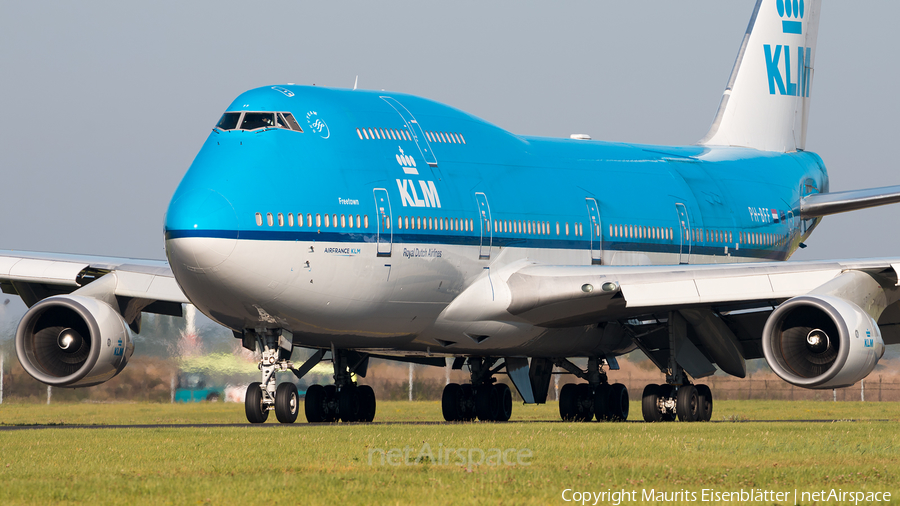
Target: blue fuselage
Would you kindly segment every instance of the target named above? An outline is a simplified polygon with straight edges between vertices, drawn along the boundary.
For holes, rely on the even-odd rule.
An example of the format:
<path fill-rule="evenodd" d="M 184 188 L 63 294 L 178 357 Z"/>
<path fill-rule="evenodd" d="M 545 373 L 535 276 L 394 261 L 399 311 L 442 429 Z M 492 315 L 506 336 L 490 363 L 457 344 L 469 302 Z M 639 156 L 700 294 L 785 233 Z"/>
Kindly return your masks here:
<path fill-rule="evenodd" d="M 694 146 L 672 147 L 518 136 L 451 107 L 410 95 L 297 86 L 252 89 L 238 97 L 227 110 L 291 113 L 301 128 L 213 129 L 175 193 L 167 213 L 165 228 L 170 264 L 185 293 L 208 315 L 235 330 L 269 320 L 301 326 L 316 317 L 288 313 L 299 306 L 284 301 L 300 292 L 267 288 L 274 284 L 301 287 L 313 298 L 333 295 L 339 272 L 350 268 L 361 280 L 358 289 L 379 290 L 367 281 L 366 272 L 390 267 L 383 293 L 354 294 L 350 299 L 387 302 L 398 299 L 399 283 L 407 283 L 405 300 L 431 303 L 430 320 L 484 268 L 527 258 L 559 264 L 627 265 L 786 260 L 817 223 L 795 217 L 801 196 L 828 189 L 828 178 L 822 159 L 810 152 L 778 153 L 742 148 Z M 226 302 L 238 288 L 235 275 L 216 281 L 229 268 L 257 271 L 262 288 L 246 288 L 240 305 Z M 319 320 L 298 333 L 358 334 L 353 325 L 323 330 Z M 302 280 L 294 269 L 310 274 L 328 261 L 329 278 Z M 384 331 L 415 339 L 428 326 Z M 276 266 L 292 271 L 282 279 L 262 266 Z M 403 269 L 414 260 L 429 262 L 429 268 Z"/>

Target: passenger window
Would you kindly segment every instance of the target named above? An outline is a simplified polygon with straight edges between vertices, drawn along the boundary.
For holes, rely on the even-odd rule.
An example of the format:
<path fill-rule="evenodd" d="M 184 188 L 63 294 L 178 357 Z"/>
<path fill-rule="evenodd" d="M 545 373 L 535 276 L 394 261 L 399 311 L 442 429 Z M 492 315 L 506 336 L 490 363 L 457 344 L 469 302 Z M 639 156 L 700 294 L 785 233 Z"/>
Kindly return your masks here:
<path fill-rule="evenodd" d="M 462 133 L 458 134 L 463 144 L 466 144 L 466 142 L 462 134 L 460 134 Z"/>
<path fill-rule="evenodd" d="M 333 223 L 333 225 L 336 229 L 338 226 L 338 219 L 337 214 L 333 214 L 332 217 Z"/>
<path fill-rule="evenodd" d="M 361 224 L 360 215 L 356 215 L 356 228 L 360 228 L 361 226 Z"/>
<path fill-rule="evenodd" d="M 293 227 L 294 223 L 294 219 L 293 214 L 288 214 L 288 225 L 289 227 Z"/>
<path fill-rule="evenodd" d="M 391 225 L 390 221 L 387 216 L 384 218 L 385 226 L 385 230 L 389 230 Z"/>
<path fill-rule="evenodd" d="M 274 113 L 270 112 L 245 112 L 241 125 L 241 130 L 253 130 L 263 128 L 268 128 L 275 127 Z"/>
<path fill-rule="evenodd" d="M 311 213 L 308 213 L 307 216 L 307 227 L 312 227 L 312 217 Z M 298 216 L 298 219 L 300 219 L 300 216 Z"/>
<path fill-rule="evenodd" d="M 353 215 L 348 215 L 348 227 L 352 229 L 353 227 L 354 229 L 354 222 Z"/>
<path fill-rule="evenodd" d="M 267 213 L 267 223 L 270 227 L 274 225 L 274 221 L 272 213 Z"/>
<path fill-rule="evenodd" d="M 369 223 L 368 216 L 366 215 L 364 215 L 364 228 L 368 229 L 369 227 Z"/>
<path fill-rule="evenodd" d="M 346 228 L 346 221 L 344 213 L 343 215 L 342 213 L 340 218 L 341 228 Z"/>
<path fill-rule="evenodd" d="M 216 126 L 219 130 L 234 130 L 236 127 L 240 118 L 241 112 L 225 112 Z"/>
<path fill-rule="evenodd" d="M 324 216 L 324 228 L 330 228 L 330 215 L 326 214 Z"/>
<path fill-rule="evenodd" d="M 257 226 L 262 226 L 262 218 L 261 213 L 257 212 L 258 213 L 255 213 L 256 222 Z"/>
<path fill-rule="evenodd" d="M 369 140 L 370 138 L 368 132 L 367 133 L 366 129 L 362 129 L 362 133 L 363 133 L 366 140 Z"/>
<path fill-rule="evenodd" d="M 278 219 L 278 223 L 279 227 L 283 227 L 284 225 L 284 218 L 283 213 L 278 213 L 277 215 Z"/>
<path fill-rule="evenodd" d="M 402 230 L 403 228 L 403 219 L 402 217 L 398 217 L 398 230 Z"/>
<path fill-rule="evenodd" d="M 317 213 L 316 216 L 316 227 L 319 228 L 322 226 L 321 215 Z"/>
<path fill-rule="evenodd" d="M 359 128 L 356 128 L 356 131 L 360 139 L 363 139 L 363 136 Z"/>

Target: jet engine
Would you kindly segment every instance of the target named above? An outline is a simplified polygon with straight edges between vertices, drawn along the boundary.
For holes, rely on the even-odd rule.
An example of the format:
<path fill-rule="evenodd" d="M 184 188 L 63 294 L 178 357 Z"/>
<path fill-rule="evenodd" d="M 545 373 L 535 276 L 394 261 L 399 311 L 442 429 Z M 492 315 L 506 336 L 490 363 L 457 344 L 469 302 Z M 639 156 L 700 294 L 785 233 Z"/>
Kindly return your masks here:
<path fill-rule="evenodd" d="M 793 298 L 778 307 L 769 317 L 764 328 L 762 340 L 764 355 L 769 365 L 779 377 L 796 386 L 813 389 L 828 389 L 849 386 L 866 377 L 874 368 L 884 353 L 884 345 L 877 322 L 857 304 L 833 295 L 810 294 Z"/>
<path fill-rule="evenodd" d="M 47 298 L 32 306 L 20 322 L 16 335 L 16 349 L 19 360 L 25 370 L 37 380 L 48 385 L 64 387 L 84 387 L 102 383 L 112 378 L 124 368 L 134 349 L 132 334 L 124 319 L 108 303 L 89 297 L 74 295 L 61 295 Z"/>

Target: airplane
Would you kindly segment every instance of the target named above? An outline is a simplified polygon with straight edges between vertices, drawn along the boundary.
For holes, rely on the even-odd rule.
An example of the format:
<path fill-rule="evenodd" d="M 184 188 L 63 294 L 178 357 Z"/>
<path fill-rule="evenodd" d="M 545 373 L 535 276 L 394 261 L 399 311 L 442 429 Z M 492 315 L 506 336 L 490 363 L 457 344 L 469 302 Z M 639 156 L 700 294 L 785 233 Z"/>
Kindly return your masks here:
<path fill-rule="evenodd" d="M 900 258 L 786 262 L 826 215 L 900 202 L 900 186 L 831 193 L 823 159 L 805 149 L 820 7 L 819 0 L 758 0 L 709 133 L 692 146 L 660 146 L 595 141 L 582 134 L 566 139 L 516 135 L 448 105 L 402 93 L 283 84 L 252 89 L 236 97 L 215 125 L 172 197 L 164 222 L 167 262 L 8 251 L 0 253 L 0 287 L 30 306 L 16 330 L 16 351 L 23 368 L 38 381 L 58 387 L 85 387 L 108 381 L 127 365 L 143 312 L 179 316 L 187 302 L 232 332 L 245 348 L 258 353 L 261 377 L 245 391 L 247 421 L 262 424 L 273 410 L 279 423 L 295 423 L 302 405 L 293 382 L 276 382 L 280 372 L 302 377 L 325 359 L 333 362 L 334 384 L 309 388 L 303 405 L 307 422 L 371 422 L 377 414 L 373 388 L 360 383 L 372 357 L 467 370 L 470 381 L 444 387 L 441 410 L 446 421 L 507 421 L 512 415 L 512 391 L 495 377 L 506 374 L 525 403 L 545 403 L 554 370 L 562 370 L 583 381 L 564 385 L 558 397 L 562 420 L 625 420 L 629 414 L 629 391 L 614 379 L 618 357 L 639 349 L 666 375 L 666 383 L 647 385 L 640 396 L 644 421 L 709 421 L 714 403 L 710 389 L 699 381 L 718 371 L 745 378 L 747 360 L 762 358 L 786 382 L 803 388 L 828 389 L 854 384 L 873 371 L 888 344 L 900 344 Z M 296 347 L 312 350 L 303 364 L 291 360 Z"/>

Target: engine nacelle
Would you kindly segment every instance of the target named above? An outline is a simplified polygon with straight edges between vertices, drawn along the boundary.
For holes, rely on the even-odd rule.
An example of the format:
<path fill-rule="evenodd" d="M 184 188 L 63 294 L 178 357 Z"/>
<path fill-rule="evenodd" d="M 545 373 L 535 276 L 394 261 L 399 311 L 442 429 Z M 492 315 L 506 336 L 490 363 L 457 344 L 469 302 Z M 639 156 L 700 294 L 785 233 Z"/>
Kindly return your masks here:
<path fill-rule="evenodd" d="M 64 387 L 80 387 L 96 385 L 109 380 L 122 370 L 133 353 L 134 346 L 131 332 L 123 318 L 105 302 L 89 297 L 73 295 L 63 295 L 46 298 L 30 308 L 19 324 L 16 336 L 16 349 L 19 360 L 24 369 L 37 380 L 48 385 Z"/>
<path fill-rule="evenodd" d="M 866 377 L 874 368 L 884 353 L 884 345 L 879 328 L 875 320 L 855 303 L 832 295 L 803 295 L 789 300 L 777 308 L 769 317 L 764 328 L 762 340 L 764 354 L 769 365 L 779 377 L 796 386 L 813 389 L 829 389 L 849 386 Z"/>

